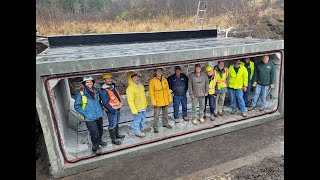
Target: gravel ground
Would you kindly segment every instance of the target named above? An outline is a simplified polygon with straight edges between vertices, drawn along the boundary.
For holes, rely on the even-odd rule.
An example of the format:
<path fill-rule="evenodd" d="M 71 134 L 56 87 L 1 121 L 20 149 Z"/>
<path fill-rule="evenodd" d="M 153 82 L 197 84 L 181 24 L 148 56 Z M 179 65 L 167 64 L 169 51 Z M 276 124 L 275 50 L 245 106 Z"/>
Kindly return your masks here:
<path fill-rule="evenodd" d="M 246 166 L 233 170 L 227 174 L 231 174 L 231 179 L 242 180 L 242 179 L 263 180 L 283 180 L 284 178 L 284 156 L 280 156 L 280 157 L 276 156 L 276 157 L 267 158 L 260 162 L 252 165 Z"/>

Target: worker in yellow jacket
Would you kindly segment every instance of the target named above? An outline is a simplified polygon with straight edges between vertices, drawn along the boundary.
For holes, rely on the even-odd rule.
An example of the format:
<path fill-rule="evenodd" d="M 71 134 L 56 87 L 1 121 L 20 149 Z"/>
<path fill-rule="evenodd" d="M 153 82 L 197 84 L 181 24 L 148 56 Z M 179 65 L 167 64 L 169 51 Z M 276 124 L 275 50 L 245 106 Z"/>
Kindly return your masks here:
<path fill-rule="evenodd" d="M 246 68 L 242 65 L 241 64 L 241 60 L 239 59 L 235 59 L 233 64 L 229 66 L 229 77 L 228 86 L 232 110 L 231 113 L 232 114 L 236 113 L 237 109 L 237 105 L 236 98 L 238 100 L 242 116 L 245 117 L 247 116 L 246 111 L 245 103 L 243 97 L 243 92 L 247 92 L 248 80 L 248 72 Z"/>
<path fill-rule="evenodd" d="M 214 72 L 212 66 L 208 65 L 206 68 L 206 72 L 208 77 L 209 83 L 209 87 L 208 94 L 209 95 L 205 96 L 204 116 L 205 119 L 206 117 L 206 109 L 207 103 L 209 100 L 210 114 L 210 120 L 213 121 L 214 119 L 214 114 L 215 92 L 216 80 L 214 74 Z"/>
<path fill-rule="evenodd" d="M 132 72 L 128 72 L 127 74 L 128 82 L 128 86 L 126 90 L 126 93 L 128 104 L 133 115 L 133 128 L 136 136 L 144 138 L 145 136 L 144 132 L 145 132 L 151 128 L 146 128 L 146 109 L 148 105 L 148 101 L 146 96 L 145 91 L 144 85 L 140 83 L 140 76 L 138 73 Z"/>
<path fill-rule="evenodd" d="M 168 114 L 168 107 L 171 102 L 172 102 L 172 98 L 170 93 L 169 86 L 167 79 L 163 76 L 162 72 L 162 68 L 157 68 L 156 70 L 155 68 L 155 73 L 154 77 L 150 80 L 149 85 L 149 94 L 152 104 L 154 108 L 154 122 L 153 126 L 154 130 L 154 134 L 159 132 L 158 128 L 158 124 L 160 111 L 162 108 L 163 116 L 162 121 L 163 127 L 168 127 L 166 128 L 172 129 L 172 126 L 167 122 L 169 121 Z"/>

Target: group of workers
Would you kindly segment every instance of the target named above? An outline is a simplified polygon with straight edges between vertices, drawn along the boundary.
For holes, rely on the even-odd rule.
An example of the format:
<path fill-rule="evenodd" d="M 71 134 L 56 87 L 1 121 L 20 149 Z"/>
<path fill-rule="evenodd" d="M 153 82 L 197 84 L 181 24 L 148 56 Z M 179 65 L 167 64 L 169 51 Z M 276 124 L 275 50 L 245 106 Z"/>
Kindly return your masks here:
<path fill-rule="evenodd" d="M 229 68 L 225 67 L 224 61 L 220 60 L 216 66 L 207 66 L 203 72 L 200 64 L 195 64 L 195 71 L 188 76 L 181 72 L 181 66 L 175 66 L 175 73 L 167 78 L 163 75 L 162 68 L 158 68 L 154 70 L 154 76 L 149 82 L 149 95 L 154 111 L 153 129 L 155 134 L 159 132 L 159 117 L 161 109 L 162 111 L 162 126 L 171 130 L 173 126 L 169 124 L 168 108 L 173 100 L 174 118 L 175 123 L 179 123 L 179 107 L 181 102 L 182 110 L 182 117 L 185 121 L 189 121 L 187 114 L 187 91 L 191 97 L 192 105 L 191 118 L 193 124 L 204 123 L 207 117 L 214 122 L 215 117 L 223 116 L 223 110 L 226 93 L 229 93 L 232 109 L 231 114 L 235 114 L 239 108 L 243 117 L 247 117 L 247 106 L 249 111 L 255 109 L 259 97 L 261 94 L 260 112 L 265 109 L 266 98 L 268 89 L 275 87 L 275 68 L 273 63 L 269 61 L 269 55 L 264 55 L 261 62 L 255 63 L 248 58 L 241 60 L 236 58 Z M 120 110 L 123 105 L 123 100 L 113 81 L 113 76 L 111 73 L 103 74 L 104 83 L 99 90 L 94 87 L 95 80 L 90 76 L 84 76 L 82 82 L 83 86 L 76 95 L 74 106 L 75 110 L 81 115 L 89 131 L 92 143 L 92 152 L 98 155 L 102 153 L 99 145 L 104 146 L 108 143 L 102 141 L 103 129 L 103 122 L 102 117 L 105 110 L 109 122 L 108 129 L 110 134 L 111 142 L 116 145 L 122 144 L 119 140 L 126 136 L 120 134 L 118 125 L 120 118 Z M 145 133 L 151 131 L 151 128 L 146 126 L 146 109 L 149 103 L 145 91 L 144 85 L 140 82 L 141 74 L 136 72 L 131 71 L 127 73 L 128 85 L 126 92 L 127 101 L 133 116 L 133 129 L 135 135 L 142 138 L 145 137 Z M 248 99 L 249 93 L 251 86 L 255 88 L 254 95 L 251 103 Z M 206 108 L 207 102 L 209 102 L 210 116 L 206 117 Z M 199 105 L 199 110 L 196 109 Z"/>

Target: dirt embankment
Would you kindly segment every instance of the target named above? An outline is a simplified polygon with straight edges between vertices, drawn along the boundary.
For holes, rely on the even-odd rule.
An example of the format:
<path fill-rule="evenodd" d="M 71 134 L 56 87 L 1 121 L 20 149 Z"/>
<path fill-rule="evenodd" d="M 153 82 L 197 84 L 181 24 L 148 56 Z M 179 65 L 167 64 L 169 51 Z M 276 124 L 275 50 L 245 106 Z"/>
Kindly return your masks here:
<path fill-rule="evenodd" d="M 253 38 L 270 39 L 284 39 L 284 14 L 282 13 L 278 14 L 274 13 L 273 14 L 264 16 L 258 20 L 257 24 L 245 26 L 235 29 L 231 30 L 229 37 L 237 37 L 244 38 L 249 37 Z"/>

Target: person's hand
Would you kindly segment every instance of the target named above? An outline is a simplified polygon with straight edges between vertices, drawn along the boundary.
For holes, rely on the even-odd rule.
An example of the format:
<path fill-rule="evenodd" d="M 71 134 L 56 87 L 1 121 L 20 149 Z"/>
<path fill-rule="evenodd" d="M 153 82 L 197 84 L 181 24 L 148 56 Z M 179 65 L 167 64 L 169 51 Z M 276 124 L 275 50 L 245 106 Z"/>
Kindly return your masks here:
<path fill-rule="evenodd" d="M 120 104 L 117 106 L 112 107 L 115 109 L 119 109 L 123 107 L 123 105 L 121 101 Z"/>
<path fill-rule="evenodd" d="M 256 84 L 258 83 L 254 82 L 253 81 L 252 87 L 256 87 Z"/>
<path fill-rule="evenodd" d="M 244 87 L 242 88 L 245 93 L 247 91 L 247 87 L 246 86 L 242 86 Z"/>
<path fill-rule="evenodd" d="M 275 84 L 270 84 L 270 88 L 273 89 L 275 86 Z"/>

